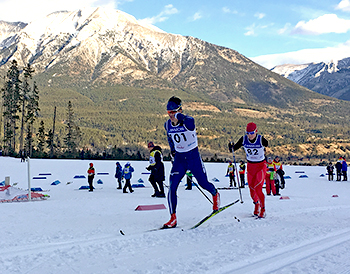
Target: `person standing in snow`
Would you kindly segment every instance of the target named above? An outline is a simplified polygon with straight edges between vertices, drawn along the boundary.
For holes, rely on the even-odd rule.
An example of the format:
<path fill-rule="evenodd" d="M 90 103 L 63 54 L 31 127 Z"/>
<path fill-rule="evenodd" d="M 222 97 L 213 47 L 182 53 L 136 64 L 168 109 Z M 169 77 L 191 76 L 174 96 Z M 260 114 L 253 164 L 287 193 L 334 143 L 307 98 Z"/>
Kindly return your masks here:
<path fill-rule="evenodd" d="M 118 162 L 116 162 L 116 166 L 115 177 L 118 183 L 118 185 L 117 189 L 122 189 L 122 185 L 123 169 L 120 163 Z"/>
<path fill-rule="evenodd" d="M 244 188 L 245 186 L 245 174 L 246 166 L 243 160 L 240 161 L 239 170 L 240 182 L 241 186 L 239 187 Z"/>
<path fill-rule="evenodd" d="M 336 181 L 341 181 L 342 167 L 342 157 L 340 157 L 337 162 L 335 166 L 336 168 L 337 177 Z"/>
<path fill-rule="evenodd" d="M 326 169 L 328 174 L 328 179 L 329 181 L 333 181 L 334 168 L 331 162 L 330 162 L 327 167 Z"/>
<path fill-rule="evenodd" d="M 163 228 L 174 228 L 177 224 L 176 210 L 177 204 L 177 190 L 180 182 L 186 173 L 187 170 L 191 170 L 199 185 L 210 193 L 213 198 L 213 210 L 215 211 L 219 209 L 220 203 L 220 198 L 219 193 L 213 184 L 208 181 L 207 174 L 198 149 L 198 144 L 194 117 L 182 114 L 182 103 L 180 98 L 173 96 L 168 100 L 167 107 L 167 111 L 170 119 L 166 122 L 164 126 L 167 133 L 167 137 L 171 152 L 174 159 L 172 168 L 170 174 L 170 184 L 168 196 L 169 212 L 170 210 L 171 217 L 169 221 L 163 225 Z"/>
<path fill-rule="evenodd" d="M 89 188 L 89 192 L 93 192 L 93 181 L 95 174 L 95 170 L 92 162 L 91 164 L 90 162 L 89 167 L 89 168 L 87 172 L 88 174 L 88 180 Z"/>
<path fill-rule="evenodd" d="M 151 173 L 149 177 L 149 180 L 151 184 L 154 189 L 154 194 L 150 195 L 153 197 L 158 197 L 162 198 L 165 197 L 163 181 L 165 180 L 165 176 L 164 165 L 162 161 L 162 150 L 160 146 L 155 146 L 153 142 L 149 142 L 148 144 L 148 148 L 150 152 L 149 165 L 146 169 L 150 171 L 151 171 Z"/>
<path fill-rule="evenodd" d="M 285 184 L 284 175 L 285 173 L 283 169 L 282 162 L 281 164 L 279 156 L 275 156 L 275 157 L 273 161 L 273 162 L 276 167 L 276 173 L 279 175 L 281 183 L 281 188 L 283 189 L 285 188 Z M 276 189 L 276 193 L 279 193 L 279 190 Z M 279 189 L 279 186 L 278 187 Z"/>
<path fill-rule="evenodd" d="M 235 167 L 233 163 L 229 159 L 229 164 L 227 169 L 226 176 L 229 176 L 229 183 L 230 181 L 229 187 L 233 187 L 233 183 L 234 183 L 234 187 L 236 187 L 235 174 L 234 175 L 235 169 Z"/>
<path fill-rule="evenodd" d="M 229 142 L 229 148 L 230 152 L 235 151 L 240 148 L 243 147 L 246 153 L 247 163 L 247 179 L 251 197 L 255 206 L 254 215 L 260 218 L 264 218 L 266 216 L 265 205 L 265 197 L 263 191 L 263 184 L 265 180 L 266 172 L 267 169 L 265 157 L 265 149 L 268 145 L 268 141 L 261 135 L 257 134 L 257 127 L 255 123 L 252 122 L 247 124 L 246 129 L 246 134 L 240 138 L 236 144 Z"/>
<path fill-rule="evenodd" d="M 274 163 L 273 162 L 271 157 L 268 157 L 267 160 L 267 168 L 265 181 L 266 183 L 266 193 L 267 195 L 271 195 L 271 191 L 273 195 L 276 195 L 276 191 L 275 184 L 274 175 L 276 171 L 276 168 Z"/>
<path fill-rule="evenodd" d="M 345 157 L 343 157 L 342 165 L 342 169 L 343 181 L 347 181 L 347 165 Z"/>
<path fill-rule="evenodd" d="M 132 177 L 132 172 L 134 172 L 134 168 L 131 166 L 130 162 L 127 162 L 124 167 L 123 172 L 123 177 L 124 177 L 126 182 L 125 183 L 123 190 L 123 193 L 128 193 L 127 190 L 128 187 L 130 192 L 131 193 L 135 191 L 132 189 L 130 181 Z"/>

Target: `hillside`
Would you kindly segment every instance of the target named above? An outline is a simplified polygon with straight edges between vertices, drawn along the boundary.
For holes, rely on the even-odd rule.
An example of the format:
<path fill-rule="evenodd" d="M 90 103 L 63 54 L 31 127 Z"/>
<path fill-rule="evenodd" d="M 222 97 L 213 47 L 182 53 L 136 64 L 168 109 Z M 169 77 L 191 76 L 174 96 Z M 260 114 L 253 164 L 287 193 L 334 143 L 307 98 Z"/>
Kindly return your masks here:
<path fill-rule="evenodd" d="M 319 63 L 314 63 L 299 65 L 291 65 L 289 64 L 277 66 L 271 70 L 309 89 L 322 94 L 336 98 L 349 101 L 350 99 L 350 91 L 349 87 L 350 81 L 350 58 L 345 58 L 341 60 L 337 60 L 326 63 L 323 62 Z"/>
<path fill-rule="evenodd" d="M 54 105 L 58 107 L 58 134 L 64 137 L 64 124 L 68 100 L 72 101 L 78 124 L 84 132 L 81 146 L 102 151 L 117 146 L 144 146 L 151 139 L 167 148 L 163 125 L 167 117 L 164 105 L 172 95 L 180 96 L 184 102 L 184 112 L 195 116 L 200 145 L 206 158 L 215 155 L 230 157 L 227 151 L 227 143 L 229 139 L 237 140 L 244 132 L 245 124 L 253 120 L 259 124 L 259 131 L 269 139 L 271 146 L 267 152 L 286 156 L 333 157 L 341 151 L 348 153 L 346 143 L 350 143 L 348 122 L 349 110 L 346 103 L 311 91 L 258 65 L 236 51 L 222 47 L 191 37 L 169 34 L 153 27 L 140 24 L 135 18 L 122 12 L 98 8 L 94 10 L 85 9 L 72 12 L 57 12 L 33 22 L 15 32 L 9 32 L 9 36 L 1 42 L 0 55 L 0 73 L 5 76 L 10 60 L 16 59 L 21 67 L 29 62 L 36 70 L 35 80 L 39 85 L 41 115 L 48 129 L 51 125 Z"/>

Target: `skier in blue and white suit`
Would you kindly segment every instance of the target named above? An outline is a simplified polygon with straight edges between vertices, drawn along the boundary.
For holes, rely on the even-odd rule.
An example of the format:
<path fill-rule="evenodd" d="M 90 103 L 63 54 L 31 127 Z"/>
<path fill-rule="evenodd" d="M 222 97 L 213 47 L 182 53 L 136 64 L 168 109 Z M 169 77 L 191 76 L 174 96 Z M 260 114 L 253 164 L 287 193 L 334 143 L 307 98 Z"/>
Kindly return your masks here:
<path fill-rule="evenodd" d="M 182 113 L 181 99 L 173 96 L 169 100 L 167 104 L 167 111 L 170 118 L 165 124 L 166 132 L 172 155 L 174 159 L 172 169 L 170 175 L 170 186 L 168 196 L 168 201 L 171 218 L 168 222 L 163 225 L 163 228 L 171 228 L 176 227 L 177 223 L 176 215 L 177 197 L 177 189 L 181 180 L 185 175 L 187 170 L 190 170 L 196 179 L 200 186 L 210 192 L 213 196 L 213 211 L 218 210 L 220 203 L 220 197 L 218 192 L 214 185 L 208 181 L 206 171 L 199 152 L 194 118 L 183 114 Z"/>

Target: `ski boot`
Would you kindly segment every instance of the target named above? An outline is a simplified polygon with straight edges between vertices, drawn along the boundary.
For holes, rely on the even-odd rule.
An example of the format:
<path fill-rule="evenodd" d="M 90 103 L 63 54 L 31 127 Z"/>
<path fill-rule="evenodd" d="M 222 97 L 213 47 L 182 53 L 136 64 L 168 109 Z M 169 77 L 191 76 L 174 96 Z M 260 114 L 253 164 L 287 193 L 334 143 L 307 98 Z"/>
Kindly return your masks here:
<path fill-rule="evenodd" d="M 171 217 L 169 221 L 163 225 L 162 229 L 175 228 L 177 225 L 177 221 L 176 214 L 174 213 L 170 215 L 172 216 Z"/>
<path fill-rule="evenodd" d="M 258 217 L 260 212 L 260 207 L 259 202 L 254 202 L 255 206 L 254 213 L 252 214 L 256 217 Z"/>
<path fill-rule="evenodd" d="M 267 217 L 266 216 L 265 209 L 263 206 L 260 211 L 260 213 L 258 217 L 259 219 Z"/>
<path fill-rule="evenodd" d="M 219 209 L 220 205 L 220 195 L 218 191 L 217 192 L 214 196 L 213 194 L 213 211 L 217 211 Z"/>

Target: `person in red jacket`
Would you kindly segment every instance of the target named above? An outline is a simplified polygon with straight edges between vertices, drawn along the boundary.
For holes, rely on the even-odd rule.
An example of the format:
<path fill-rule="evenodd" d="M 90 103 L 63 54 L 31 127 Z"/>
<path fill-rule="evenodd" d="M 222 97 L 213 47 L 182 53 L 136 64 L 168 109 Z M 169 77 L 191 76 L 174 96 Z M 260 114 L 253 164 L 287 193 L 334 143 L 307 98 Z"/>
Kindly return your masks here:
<path fill-rule="evenodd" d="M 276 195 L 276 191 L 275 184 L 274 175 L 276 171 L 276 167 L 271 157 L 268 157 L 267 160 L 267 169 L 265 181 L 266 183 L 266 193 L 267 195 L 271 195 L 271 190 L 273 195 Z"/>
<path fill-rule="evenodd" d="M 94 191 L 93 190 L 93 181 L 95 174 L 95 170 L 93 166 L 93 163 L 90 163 L 89 166 L 89 168 L 87 172 L 88 174 L 89 191 L 90 192 Z"/>
<path fill-rule="evenodd" d="M 257 125 L 252 122 L 247 124 L 246 130 L 246 134 L 239 139 L 237 143 L 233 144 L 231 141 L 229 144 L 229 148 L 231 152 L 243 147 L 246 153 L 247 165 L 247 179 L 251 197 L 255 206 L 254 215 L 260 218 L 264 218 L 266 214 L 265 211 L 265 198 L 264 194 L 262 190 L 265 179 L 267 167 L 266 166 L 265 153 L 265 149 L 268 145 L 268 141 L 262 136 L 257 133 Z"/>

